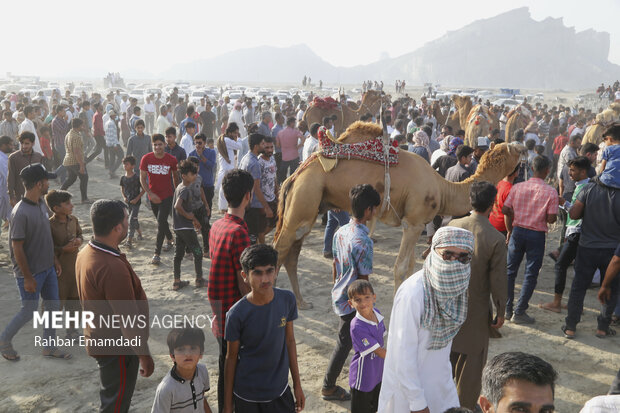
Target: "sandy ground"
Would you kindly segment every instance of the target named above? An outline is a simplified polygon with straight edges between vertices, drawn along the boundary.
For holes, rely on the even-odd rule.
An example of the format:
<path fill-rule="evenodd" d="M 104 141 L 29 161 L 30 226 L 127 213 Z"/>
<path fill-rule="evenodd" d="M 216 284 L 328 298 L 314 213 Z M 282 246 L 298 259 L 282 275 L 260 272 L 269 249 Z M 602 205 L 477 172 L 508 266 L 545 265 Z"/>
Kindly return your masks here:
<path fill-rule="evenodd" d="M 553 364 L 560 374 L 555 398 L 558 412 L 577 412 L 584 403 L 593 396 L 605 394 L 620 365 L 620 347 L 616 338 L 602 340 L 594 336 L 597 304 L 594 289 L 587 294 L 584 316 L 576 340 L 572 341 L 563 338 L 560 329 L 565 314 L 554 314 L 533 307 L 529 313 L 538 320 L 534 326 L 518 326 L 508 323 L 500 330 L 504 338 L 491 340 L 490 357 L 502 352 L 519 350 L 536 354 Z M 97 409 L 99 379 L 95 361 L 86 355 L 83 349 L 74 350 L 74 358 L 68 362 L 42 358 L 33 347 L 32 333 L 24 329 L 14 338 L 14 345 L 22 355 L 22 361 L 11 363 L 0 359 L 0 412 L 89 412 Z M 348 412 L 348 403 L 326 402 L 321 399 L 320 390 L 329 357 L 334 345 L 338 319 L 330 306 L 331 263 L 321 256 L 323 229 L 317 224 L 307 239 L 302 250 L 299 265 L 302 294 L 315 305 L 312 310 L 300 311 L 295 327 L 302 383 L 306 396 L 306 412 Z M 151 213 L 143 205 L 140 220 L 146 238 L 134 249 L 127 252 L 129 260 L 140 277 L 152 306 L 160 311 L 182 310 L 188 313 L 210 313 L 205 289 L 198 290 L 189 287 L 179 292 L 171 292 L 172 252 L 162 254 L 162 265 L 156 268 L 149 264 L 154 244 L 155 223 Z M 386 315 L 388 330 L 393 293 L 392 268 L 400 242 L 400 229 L 377 225 L 375 255 L 375 273 L 371 278 L 377 292 L 377 306 Z M 138 378 L 131 411 L 143 412 L 150 411 L 156 387 L 171 366 L 171 361 L 166 354 L 164 334 L 155 332 L 149 343 L 155 355 L 155 373 L 149 378 Z M 17 293 L 9 262 L 6 231 L 3 230 L 0 253 L 0 329 L 4 327 L 17 309 Z M 92 199 L 107 197 L 120 198 L 117 180 L 109 180 L 100 162 L 89 165 L 90 180 L 89 195 Z M 207 398 L 216 412 L 217 346 L 208 329 L 204 360 L 213 381 Z M 553 262 L 546 257 L 537 289 L 531 301 L 534 306 L 551 298 L 553 291 Z M 86 240 L 92 235 L 88 218 L 88 206 L 76 205 L 74 212 L 82 223 Z M 188 280 L 193 278 L 193 263 L 184 259 L 183 272 Z M 557 230 L 550 234 L 547 252 L 556 247 L 558 235 Z M 346 365 L 339 379 L 339 385 L 347 387 L 349 370 Z M 289 288 L 288 278 L 283 270 L 278 287 Z M 418 257 L 425 246 L 420 243 L 415 250 Z M 210 263 L 207 259 L 202 266 L 207 274 Z M 79 199 L 77 182 L 71 189 Z M 418 259 L 417 270 L 422 262 Z"/>

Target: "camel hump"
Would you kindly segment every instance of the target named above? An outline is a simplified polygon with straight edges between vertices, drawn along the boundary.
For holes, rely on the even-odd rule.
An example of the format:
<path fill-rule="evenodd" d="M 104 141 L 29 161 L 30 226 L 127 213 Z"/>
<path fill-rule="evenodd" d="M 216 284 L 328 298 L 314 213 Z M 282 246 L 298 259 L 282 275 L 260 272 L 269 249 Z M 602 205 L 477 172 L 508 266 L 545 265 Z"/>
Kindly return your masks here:
<path fill-rule="evenodd" d="M 383 131 L 380 125 L 368 122 L 356 121 L 348 127 L 344 133 L 337 139 L 337 143 L 345 143 L 349 144 L 362 142 L 379 137 L 383 135 Z"/>

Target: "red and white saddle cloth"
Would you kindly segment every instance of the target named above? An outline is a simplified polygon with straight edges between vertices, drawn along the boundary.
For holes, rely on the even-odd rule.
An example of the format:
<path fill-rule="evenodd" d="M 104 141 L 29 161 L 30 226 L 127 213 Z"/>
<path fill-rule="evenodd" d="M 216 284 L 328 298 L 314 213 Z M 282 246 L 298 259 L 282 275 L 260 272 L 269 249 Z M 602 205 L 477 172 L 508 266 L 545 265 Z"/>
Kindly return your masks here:
<path fill-rule="evenodd" d="M 383 139 L 379 137 L 362 142 L 349 144 L 345 143 L 336 143 L 328 136 L 329 132 L 323 127 L 318 131 L 319 145 L 319 154 L 328 159 L 356 159 L 376 162 L 384 165 L 387 162 L 391 166 L 398 164 L 398 155 L 399 151 L 398 142 L 391 140 L 387 152 L 384 146 Z"/>

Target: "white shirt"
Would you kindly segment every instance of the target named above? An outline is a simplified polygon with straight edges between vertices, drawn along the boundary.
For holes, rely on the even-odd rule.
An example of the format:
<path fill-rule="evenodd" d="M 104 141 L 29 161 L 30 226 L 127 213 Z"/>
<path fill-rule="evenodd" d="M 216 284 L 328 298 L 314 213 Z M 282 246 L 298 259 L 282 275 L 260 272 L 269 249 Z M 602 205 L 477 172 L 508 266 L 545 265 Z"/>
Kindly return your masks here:
<path fill-rule="evenodd" d="M 156 121 L 155 130 L 156 132 L 165 136 L 165 130 L 172 125 L 170 123 L 168 120 L 165 116 L 159 115 Z"/>
<path fill-rule="evenodd" d="M 430 158 L 430 164 L 433 165 L 438 158 L 444 155 L 447 155 L 447 153 L 441 149 L 438 149 L 433 152 Z"/>
<path fill-rule="evenodd" d="M 122 112 L 126 112 L 129 106 L 130 106 L 130 102 L 127 100 L 125 101 L 121 101 L 120 106 L 120 111 Z"/>
<path fill-rule="evenodd" d="M 304 143 L 302 155 L 302 161 L 304 161 L 314 152 L 318 149 L 318 139 L 310 135 L 306 139 Z"/>
<path fill-rule="evenodd" d="M 155 107 L 154 103 L 150 102 L 152 103 L 145 103 L 144 105 L 144 109 L 145 113 L 150 113 L 154 114 L 155 112 Z"/>
<path fill-rule="evenodd" d="M 35 141 L 33 146 L 33 150 L 44 156 L 40 145 L 39 138 L 34 124 L 31 119 L 26 118 L 20 125 L 18 131 L 19 135 L 20 134 L 25 131 L 32 132 L 35 136 Z"/>
<path fill-rule="evenodd" d="M 187 155 L 191 152 L 195 150 L 194 141 L 193 142 L 193 137 L 186 133 L 182 138 L 180 142 L 180 146 L 184 149 Z"/>
<path fill-rule="evenodd" d="M 584 130 L 585 129 L 581 128 L 575 127 L 571 133 L 569 137 L 569 138 L 577 134 L 579 134 L 583 136 Z"/>
<path fill-rule="evenodd" d="M 593 398 L 586 402 L 580 413 L 597 413 L 616 412 L 620 411 L 620 395 L 603 395 L 601 396 L 597 396 Z"/>
<path fill-rule="evenodd" d="M 615 100 L 620 100 L 620 90 L 619 90 L 615 92 Z"/>
<path fill-rule="evenodd" d="M 529 140 L 533 140 L 537 143 L 535 144 L 538 145 L 540 144 L 540 140 L 537 134 L 533 133 L 526 133 L 523 141 L 526 142 Z"/>
<path fill-rule="evenodd" d="M 430 413 L 441 413 L 450 408 L 460 406 L 455 384 L 452 378 L 452 369 L 450 361 L 451 343 L 439 350 L 427 350 L 432 333 L 420 324 L 424 309 L 423 270 L 420 270 L 405 281 L 399 288 L 394 298 L 390 321 L 386 353 L 378 411 L 384 413 L 397 413 L 421 410 L 428 406 Z"/>
<path fill-rule="evenodd" d="M 220 173 L 222 174 L 227 171 L 235 168 L 236 164 L 235 156 L 234 152 L 235 150 L 239 151 L 241 148 L 241 143 L 225 136 L 224 140 L 226 145 L 228 157 L 231 162 L 227 162 L 218 152 L 218 162 L 220 166 Z"/>
<path fill-rule="evenodd" d="M 300 109 L 297 113 L 296 116 L 297 122 L 300 122 L 303 118 L 304 113 L 306 112 Z"/>
<path fill-rule="evenodd" d="M 9 220 L 12 208 L 11 207 L 9 198 L 8 193 L 8 156 L 4 152 L 0 151 L 0 219 Z"/>

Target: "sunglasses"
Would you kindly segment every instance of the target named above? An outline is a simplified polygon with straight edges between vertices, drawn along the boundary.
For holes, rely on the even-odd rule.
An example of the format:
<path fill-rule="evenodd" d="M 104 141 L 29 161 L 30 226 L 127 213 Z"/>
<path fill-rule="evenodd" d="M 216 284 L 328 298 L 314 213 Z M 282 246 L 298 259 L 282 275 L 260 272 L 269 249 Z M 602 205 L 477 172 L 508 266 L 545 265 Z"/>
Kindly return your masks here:
<path fill-rule="evenodd" d="M 447 261 L 451 261 L 458 260 L 460 263 L 465 264 L 469 263 L 472 259 L 472 255 L 469 253 L 454 253 L 456 252 L 446 250 L 439 253 L 443 260 Z"/>

